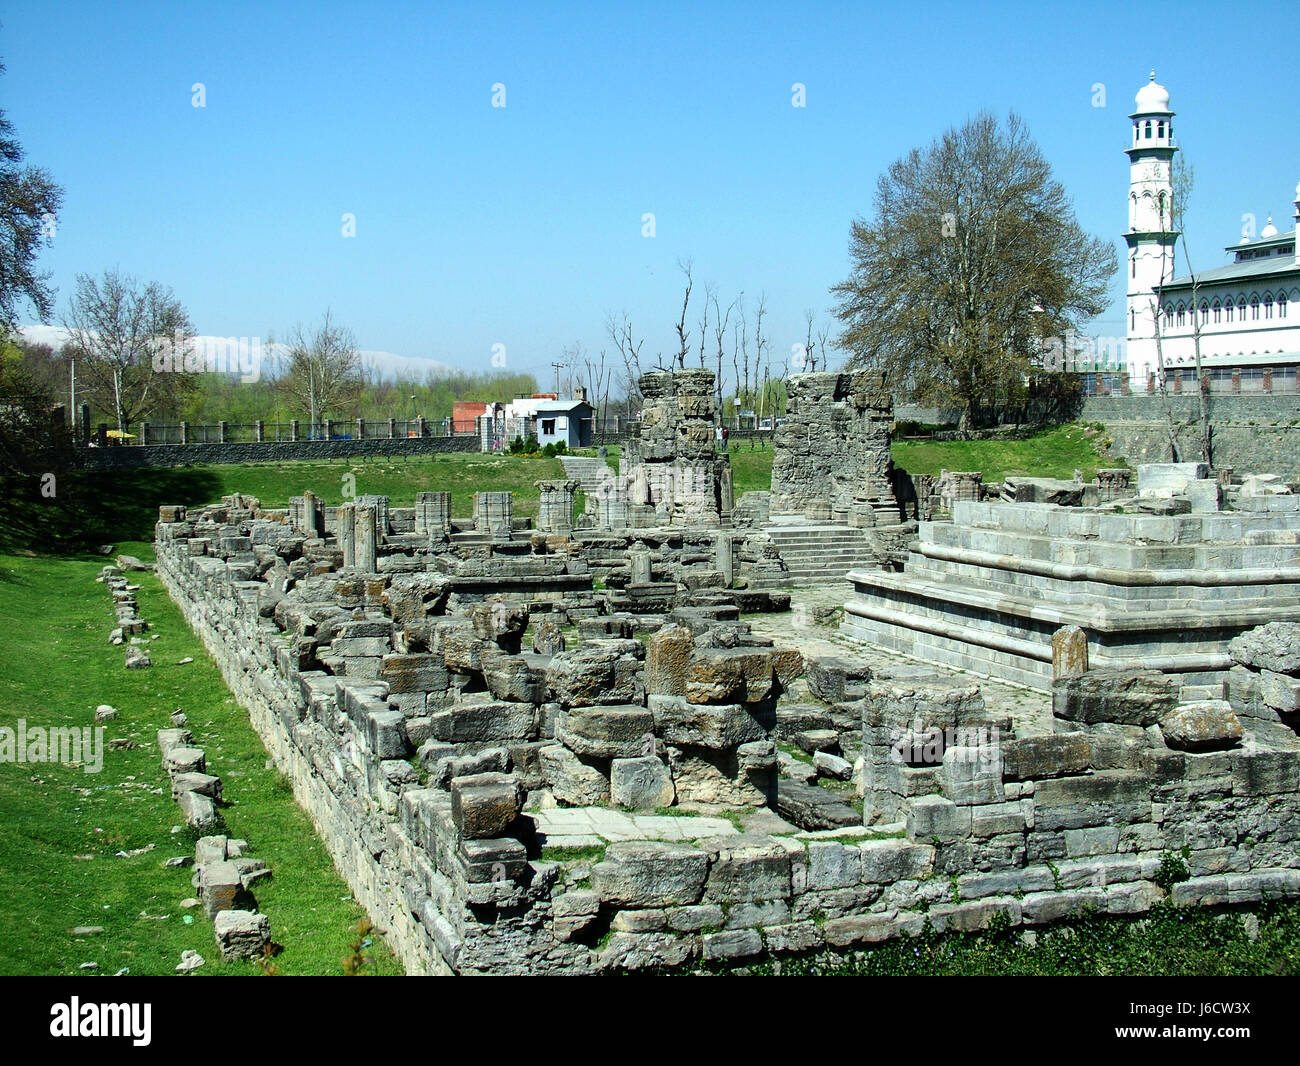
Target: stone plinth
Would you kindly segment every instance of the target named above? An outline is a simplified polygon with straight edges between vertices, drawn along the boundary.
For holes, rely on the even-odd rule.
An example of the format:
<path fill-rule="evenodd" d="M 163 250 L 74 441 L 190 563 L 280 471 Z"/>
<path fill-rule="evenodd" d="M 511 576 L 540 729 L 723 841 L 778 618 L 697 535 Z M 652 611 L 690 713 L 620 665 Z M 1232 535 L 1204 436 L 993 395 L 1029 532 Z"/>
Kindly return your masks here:
<path fill-rule="evenodd" d="M 451 527 L 451 493 L 443 491 L 417 492 L 415 512 L 415 532 L 441 538 L 447 535 Z"/>
<path fill-rule="evenodd" d="M 842 627 L 844 634 L 918 657 L 1046 689 L 1052 680 L 1053 634 L 1063 626 L 1079 626 L 1088 632 L 1091 668 L 1144 667 L 1187 675 L 1189 683 L 1220 680 L 1230 665 L 1225 645 L 1237 633 L 1271 620 L 1300 620 L 1300 513 L 1213 512 L 1170 515 L 1126 514 L 1048 505 L 959 501 L 954 504 L 952 523 L 921 522 L 918 543 L 905 555 L 903 573 L 852 570 L 848 577 L 855 587 Z"/>
<path fill-rule="evenodd" d="M 573 531 L 573 514 L 575 494 L 580 482 L 563 478 L 562 480 L 543 480 L 536 482 L 539 492 L 539 507 L 537 528 L 544 532 L 567 535 Z"/>
<path fill-rule="evenodd" d="M 493 540 L 509 540 L 511 535 L 512 521 L 512 492 L 479 492 L 475 494 L 474 515 L 474 525 L 477 532 L 488 534 Z"/>
<path fill-rule="evenodd" d="M 377 545 L 376 510 L 374 506 L 358 503 L 354 509 L 354 564 L 360 570 L 366 573 L 374 573 L 377 569 Z"/>

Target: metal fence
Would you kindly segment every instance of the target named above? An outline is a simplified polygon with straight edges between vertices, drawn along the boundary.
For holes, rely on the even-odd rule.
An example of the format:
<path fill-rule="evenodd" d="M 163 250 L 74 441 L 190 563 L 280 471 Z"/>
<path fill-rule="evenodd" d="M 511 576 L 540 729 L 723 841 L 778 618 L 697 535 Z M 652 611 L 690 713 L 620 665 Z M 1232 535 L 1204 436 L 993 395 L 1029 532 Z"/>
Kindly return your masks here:
<path fill-rule="evenodd" d="M 145 421 L 130 427 L 124 438 L 105 423 L 99 425 L 97 434 L 106 444 L 153 445 L 288 442 L 318 440 L 373 440 L 430 437 L 473 436 L 476 432 L 473 428 L 463 430 L 449 419 L 385 419 L 323 420 L 316 423 L 300 420 L 285 422 L 256 421 L 251 423 L 222 421 L 211 423 L 154 423 Z"/>

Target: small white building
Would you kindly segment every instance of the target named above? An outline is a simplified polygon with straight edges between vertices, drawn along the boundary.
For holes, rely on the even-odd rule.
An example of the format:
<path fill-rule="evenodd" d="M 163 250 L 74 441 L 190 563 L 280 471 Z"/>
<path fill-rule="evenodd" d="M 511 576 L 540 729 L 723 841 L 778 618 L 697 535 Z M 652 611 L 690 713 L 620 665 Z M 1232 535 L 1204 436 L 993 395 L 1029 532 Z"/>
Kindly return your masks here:
<path fill-rule="evenodd" d="M 1234 261 L 1218 267 L 1194 262 L 1195 275 L 1178 274 L 1174 253 L 1178 234 L 1172 227 L 1173 196 L 1172 161 L 1177 150 L 1169 92 L 1155 81 L 1154 70 L 1148 83 L 1137 93 L 1130 148 L 1129 228 L 1124 235 L 1128 245 L 1127 366 L 1131 391 L 1155 391 L 1161 363 L 1174 392 L 1196 389 L 1194 334 L 1199 326 L 1202 371 L 1209 376 L 1211 390 L 1226 392 L 1296 392 L 1300 355 L 1300 263 L 1296 235 L 1300 220 L 1300 186 L 1296 187 L 1293 229 L 1280 233 L 1270 217 L 1258 236 L 1247 232 L 1238 243 L 1225 248 Z"/>
<path fill-rule="evenodd" d="M 535 437 L 540 445 L 564 443 L 571 448 L 588 447 L 592 441 L 593 408 L 586 399 L 584 390 L 575 390 L 579 394 L 572 398 L 535 397 L 515 399 L 506 404 L 504 413 L 505 445 L 517 438 Z"/>

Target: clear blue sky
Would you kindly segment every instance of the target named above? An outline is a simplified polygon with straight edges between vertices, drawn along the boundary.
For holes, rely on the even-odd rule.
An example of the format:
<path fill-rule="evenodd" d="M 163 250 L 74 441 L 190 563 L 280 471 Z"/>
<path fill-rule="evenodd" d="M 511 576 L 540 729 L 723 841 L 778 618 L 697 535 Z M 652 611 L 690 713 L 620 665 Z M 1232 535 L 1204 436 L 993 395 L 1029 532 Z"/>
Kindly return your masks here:
<path fill-rule="evenodd" d="M 1300 70 L 1286 43 L 1297 12 L 1294 3 L 870 4 L 565 5 L 465 4 L 80 4 L 0 2 L 0 100 L 29 155 L 67 189 L 57 240 L 43 258 L 65 301 L 77 273 L 114 268 L 173 286 L 201 334 L 270 337 L 329 308 L 356 332 L 360 346 L 489 370 L 493 344 L 505 344 L 508 369 L 534 371 L 545 382 L 564 345 L 606 346 L 604 316 L 626 310 L 646 336 L 645 363 L 676 348 L 672 331 L 681 297 L 677 258 L 693 258 L 697 282 L 715 281 L 723 295 L 767 293 L 774 356 L 802 339 L 804 308 L 828 315 L 830 286 L 846 277 L 850 220 L 871 210 L 875 179 L 891 161 L 983 108 L 1021 113 L 1074 201 L 1082 226 L 1121 245 L 1126 218 L 1128 112 L 1151 67 L 1171 92 L 1178 138 L 1198 175 L 1188 226 L 1197 266 L 1219 266 L 1247 211 L 1288 230 L 1300 164 L 1294 125 Z M 1115 278 L 1112 310 L 1091 332 L 1123 335 L 1123 277 Z M 806 84 L 806 108 L 791 107 L 793 83 Z M 506 108 L 492 108 L 492 84 L 506 85 Z M 342 214 L 356 215 L 356 238 L 341 236 Z M 641 236 L 643 213 L 655 213 L 657 236 Z M 192 107 L 192 84 L 204 83 L 207 107 Z M 1105 85 L 1106 107 L 1093 107 L 1094 84 Z"/>

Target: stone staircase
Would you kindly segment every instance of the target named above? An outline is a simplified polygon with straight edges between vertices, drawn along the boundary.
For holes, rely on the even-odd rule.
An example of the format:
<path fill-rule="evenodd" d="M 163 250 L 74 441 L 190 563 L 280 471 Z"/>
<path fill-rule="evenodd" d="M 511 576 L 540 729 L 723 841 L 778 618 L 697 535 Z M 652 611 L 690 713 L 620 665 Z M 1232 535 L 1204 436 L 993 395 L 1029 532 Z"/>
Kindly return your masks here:
<path fill-rule="evenodd" d="M 612 476 L 615 472 L 603 458 L 580 456 L 561 455 L 559 458 L 563 466 L 566 477 L 578 481 L 584 493 L 590 495 Z"/>
<path fill-rule="evenodd" d="M 877 559 L 862 530 L 842 525 L 798 525 L 794 526 L 768 526 L 764 530 L 770 537 L 788 568 L 788 574 L 782 575 L 780 583 L 784 585 L 801 586 L 829 584 L 844 581 L 849 571 L 859 567 L 877 567 Z"/>

